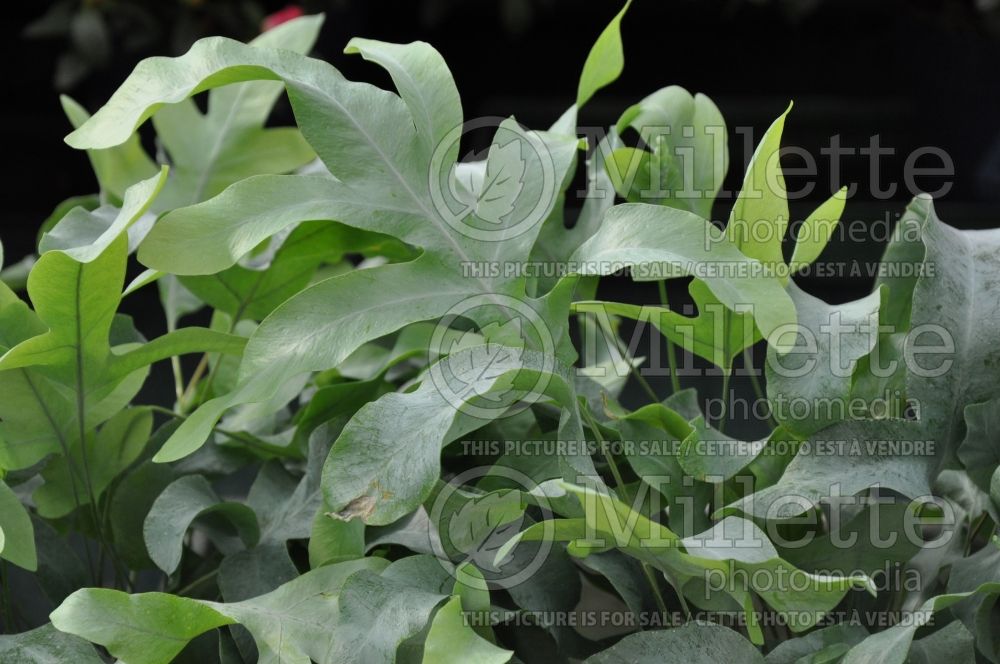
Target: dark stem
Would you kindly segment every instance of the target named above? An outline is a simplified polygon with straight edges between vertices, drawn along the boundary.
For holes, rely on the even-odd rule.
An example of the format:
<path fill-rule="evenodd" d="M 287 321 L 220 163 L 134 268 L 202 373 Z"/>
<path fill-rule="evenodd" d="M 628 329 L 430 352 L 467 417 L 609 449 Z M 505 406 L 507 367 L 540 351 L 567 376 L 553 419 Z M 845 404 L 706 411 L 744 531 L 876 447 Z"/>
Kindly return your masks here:
<path fill-rule="evenodd" d="M 766 394 L 757 374 L 757 370 L 754 366 L 752 352 L 752 347 L 744 348 L 744 366 L 748 371 L 753 389 L 756 396 L 759 401 L 767 402 Z M 767 420 L 770 426 L 773 428 L 777 427 L 777 423 L 769 412 Z"/>
<path fill-rule="evenodd" d="M 721 397 L 720 414 L 718 420 L 717 427 L 720 433 L 724 433 L 728 414 L 728 409 L 730 382 L 732 367 L 727 372 L 723 374 L 722 381 Z"/>
<path fill-rule="evenodd" d="M 673 343 L 669 336 L 665 335 L 666 341 L 667 353 L 672 389 L 672 393 L 677 394 L 681 389 L 679 377 L 677 371 L 675 353 L 675 348 Z M 658 286 L 661 305 L 665 308 L 669 309 L 669 301 L 665 281 L 658 281 Z"/>

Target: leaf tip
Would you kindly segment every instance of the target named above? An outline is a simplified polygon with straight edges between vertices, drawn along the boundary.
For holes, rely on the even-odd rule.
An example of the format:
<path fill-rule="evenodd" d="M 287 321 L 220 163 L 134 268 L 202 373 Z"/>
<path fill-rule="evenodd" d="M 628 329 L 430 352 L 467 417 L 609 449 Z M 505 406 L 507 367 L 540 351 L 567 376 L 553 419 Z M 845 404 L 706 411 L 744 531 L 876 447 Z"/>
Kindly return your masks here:
<path fill-rule="evenodd" d="M 359 43 L 364 39 L 357 37 L 352 37 L 347 43 L 343 49 L 343 53 L 350 55 L 359 54 L 361 50 Z"/>
<path fill-rule="evenodd" d="M 87 149 L 86 143 L 81 134 L 80 130 L 76 129 L 64 137 L 64 142 L 71 147 L 75 149 Z"/>

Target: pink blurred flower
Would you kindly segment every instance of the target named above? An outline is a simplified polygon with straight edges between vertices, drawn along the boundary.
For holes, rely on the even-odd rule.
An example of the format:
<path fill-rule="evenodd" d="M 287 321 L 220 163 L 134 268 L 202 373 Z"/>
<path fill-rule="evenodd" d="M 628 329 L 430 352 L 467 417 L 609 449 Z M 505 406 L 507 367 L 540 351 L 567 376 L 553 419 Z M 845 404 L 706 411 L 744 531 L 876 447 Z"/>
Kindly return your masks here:
<path fill-rule="evenodd" d="M 302 7 L 292 4 L 284 8 L 265 17 L 262 22 L 262 32 L 267 31 L 287 22 L 304 15 L 304 11 Z"/>

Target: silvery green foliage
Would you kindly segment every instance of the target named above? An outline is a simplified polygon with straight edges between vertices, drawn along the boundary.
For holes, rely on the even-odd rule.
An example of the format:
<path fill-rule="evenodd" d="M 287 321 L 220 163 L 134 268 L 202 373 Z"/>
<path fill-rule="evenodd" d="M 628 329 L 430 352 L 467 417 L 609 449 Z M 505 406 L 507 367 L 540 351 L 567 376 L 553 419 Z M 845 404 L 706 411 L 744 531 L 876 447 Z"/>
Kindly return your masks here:
<path fill-rule="evenodd" d="M 763 133 L 723 231 L 709 219 L 729 162 L 722 113 L 708 97 L 669 85 L 628 107 L 597 145 L 581 146 L 577 115 L 625 66 L 620 27 L 628 2 L 598 37 L 581 71 L 575 102 L 546 130 L 524 128 L 511 117 L 494 123 L 494 145 L 479 159 L 458 161 L 464 116 L 458 91 L 442 56 L 428 44 L 352 39 L 346 49 L 388 72 L 394 91 L 347 79 L 330 64 L 308 57 L 323 17 L 302 17 L 244 44 L 216 37 L 197 42 L 185 56 L 145 60 L 94 116 L 66 97 L 70 147 L 87 150 L 101 191 L 60 204 L 41 231 L 37 258 L 0 273 L 0 392 L 0 553 L 3 662 L 249 662 L 496 662 L 576 659 L 597 662 L 803 662 L 1000 661 L 994 626 L 1000 587 L 994 531 L 999 509 L 1000 231 L 962 232 L 939 221 L 927 196 L 909 205 L 882 264 L 917 266 L 911 277 L 885 271 L 868 297 L 834 306 L 808 294 L 791 279 L 820 256 L 845 207 L 842 190 L 805 219 L 785 260 L 789 214 L 778 153 L 791 106 Z M 767 397 L 861 402 L 858 413 L 778 414 L 772 432 L 756 441 L 735 441 L 709 422 L 691 388 L 630 411 L 618 401 L 629 371 L 642 364 L 617 337 L 623 317 L 650 323 L 671 343 L 729 373 L 736 358 L 759 341 L 767 342 Z M 637 282 L 686 278 L 695 310 L 596 300 L 597 281 L 623 265 Z M 613 638 L 557 621 L 525 627 L 524 616 L 569 616 L 603 590 L 631 620 Z M 146 340 L 120 307 L 156 283 L 168 333 Z M 949 332 L 952 345 L 923 352 L 924 367 L 949 363 L 943 374 L 879 366 L 920 348 L 919 331 L 934 326 Z M 934 527 L 953 536 L 943 547 L 905 539 L 884 547 L 873 535 L 914 533 L 913 518 L 942 515 Z M 151 405 L 142 397 L 151 364 L 169 360 L 175 402 Z M 920 619 L 894 626 L 838 622 L 845 611 L 884 613 L 895 606 Z M 470 263 L 524 267 L 539 261 L 558 267 L 554 274 L 466 272 Z M 574 225 L 567 228 L 575 167 L 587 165 L 586 198 Z M 919 577 L 919 588 L 880 587 L 875 575 L 892 564 Z M 554 443 L 551 454 L 475 445 L 497 440 Z M 269 112 L 286 95 L 297 126 L 268 127 Z M 830 504 L 843 495 L 873 499 L 835 520 Z M 933 443 L 920 455 L 872 444 L 915 440 Z M 158 153 L 147 155 L 135 131 L 150 119 Z M 834 318 L 856 330 L 834 341 L 821 335 Z M 893 327 L 870 336 L 857 330 L 871 321 Z M 796 324 L 820 343 L 781 333 Z M 795 533 L 815 536 L 805 548 L 787 544 Z M 682 153 L 696 160 L 690 182 L 685 177 Z M 703 194 L 695 199 L 675 194 L 688 183 Z M 187 325 L 187 317 L 202 310 L 207 326 Z M 581 345 L 612 340 L 581 358 Z M 206 91 L 207 113 L 191 98 Z M 909 502 L 933 494 L 939 506 Z M 782 576 L 802 585 L 776 588 Z"/>

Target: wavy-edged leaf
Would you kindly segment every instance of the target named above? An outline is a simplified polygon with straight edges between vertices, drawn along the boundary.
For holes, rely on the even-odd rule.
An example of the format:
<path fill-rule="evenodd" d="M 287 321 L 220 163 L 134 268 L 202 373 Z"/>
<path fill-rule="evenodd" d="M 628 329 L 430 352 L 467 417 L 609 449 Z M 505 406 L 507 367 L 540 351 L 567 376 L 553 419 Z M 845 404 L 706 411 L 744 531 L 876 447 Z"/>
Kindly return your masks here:
<path fill-rule="evenodd" d="M 964 465 L 969 476 L 981 490 L 989 491 L 992 477 L 1000 465 L 1000 397 L 986 402 L 966 405 L 964 409 L 964 419 L 966 427 L 965 436 L 957 450 L 958 457 Z"/>
<path fill-rule="evenodd" d="M 204 302 L 219 310 L 226 312 L 235 322 L 244 319 L 261 320 L 282 303 L 299 292 L 308 285 L 322 264 L 339 262 L 349 252 L 369 253 L 372 248 L 385 244 L 388 238 L 327 222 L 307 222 L 296 227 L 284 238 L 268 265 L 251 269 L 238 264 L 212 275 L 180 277 L 181 283 Z"/>
<path fill-rule="evenodd" d="M 584 517 L 557 521 L 555 528 L 542 522 L 524 531 L 501 549 L 497 557 L 503 556 L 519 542 L 548 538 L 569 542 L 570 553 L 581 555 L 614 547 L 664 572 L 669 580 L 682 586 L 687 597 L 696 603 L 710 601 L 712 590 L 730 596 L 747 615 L 750 634 L 755 643 L 762 643 L 763 635 L 754 617 L 750 593 L 756 593 L 779 614 L 794 613 L 799 620 L 788 623 L 793 631 L 803 631 L 811 627 L 821 614 L 834 608 L 851 588 L 871 588 L 871 581 L 867 576 L 815 575 L 802 571 L 781 558 L 764 534 L 752 521 L 728 516 L 704 533 L 683 539 L 668 528 L 650 520 L 624 503 L 604 492 L 560 482 L 560 486 L 578 499 L 584 510 Z M 770 581 L 758 585 L 754 572 L 763 570 L 762 577 L 797 579 L 795 587 L 806 590 L 790 593 Z M 707 585 L 714 578 L 712 589 Z"/>
<path fill-rule="evenodd" d="M 139 180 L 153 177 L 159 168 L 143 149 L 138 134 L 134 134 L 117 147 L 101 150 L 88 150 L 88 156 L 92 168 L 102 191 L 106 196 L 110 195 L 112 204 L 120 204 L 125 197 L 129 187 Z M 90 115 L 80 104 L 67 95 L 60 95 L 60 101 L 64 112 L 74 128 L 79 127 L 89 119 Z"/>
<path fill-rule="evenodd" d="M 211 487 L 206 479 L 199 475 L 190 475 L 174 481 L 157 497 L 144 521 L 143 534 L 150 557 L 158 567 L 169 574 L 174 572 L 180 563 L 183 551 L 185 533 L 199 517 L 214 515 L 221 517 L 230 523 L 244 544 L 249 547 L 257 543 L 260 533 L 257 517 L 251 508 L 241 503 L 222 501 Z"/>
<path fill-rule="evenodd" d="M 970 592 L 938 595 L 928 600 L 906 620 L 894 626 L 870 636 L 860 643 L 852 647 L 841 660 L 842 664 L 903 664 L 908 661 L 908 656 L 914 636 L 917 630 L 931 621 L 934 614 L 953 606 L 974 595 L 982 593 L 995 593 L 1000 591 L 1000 585 L 993 583 L 986 583 Z"/>
<path fill-rule="evenodd" d="M 725 122 L 719 110 L 711 99 L 700 93 L 693 95 L 680 86 L 669 86 L 653 93 L 626 110 L 618 121 L 616 129 L 622 135 L 628 127 L 635 129 L 650 151 L 631 148 L 619 148 L 613 151 L 606 167 L 618 193 L 629 201 L 653 203 L 690 211 L 705 219 L 711 219 L 712 208 L 728 168 L 728 140 Z"/>
<path fill-rule="evenodd" d="M 683 390 L 661 404 L 649 404 L 608 424 L 619 430 L 621 441 L 628 443 L 624 446 L 623 455 L 643 484 L 665 497 L 668 519 L 665 523 L 683 535 L 693 535 L 711 525 L 704 511 L 711 499 L 712 487 L 698 476 L 689 475 L 681 463 L 680 451 L 684 449 L 683 441 L 698 435 L 695 427 L 699 426 L 700 410 L 695 406 L 698 416 L 689 419 L 672 408 L 677 402 L 686 400 L 687 396 Z M 622 494 L 638 500 L 643 494 L 644 490 L 642 486 Z"/>
<path fill-rule="evenodd" d="M 330 653 L 339 611 L 339 596 L 345 581 L 355 573 L 383 569 L 387 563 L 378 557 L 326 566 L 305 574 L 267 594 L 240 602 L 223 604 L 158 593 L 130 595 L 113 590 L 87 588 L 73 593 L 52 615 L 53 624 L 61 631 L 77 635 L 106 647 L 117 658 L 135 664 L 167 664 L 196 636 L 216 627 L 238 623 L 249 630 L 257 645 L 262 662 L 291 662 L 302 664 L 312 661 L 332 664 Z"/>
<path fill-rule="evenodd" d="M 3 372 L 0 384 L 0 465 L 8 469 L 18 469 L 30 466 L 52 453 L 65 452 L 78 429 L 71 393 L 33 368 L 20 368 Z M 6 351 L 22 342 L 45 332 L 45 327 L 36 314 L 5 285 L 0 285 L 0 350 Z"/>
<path fill-rule="evenodd" d="M 894 563 L 904 563 L 910 560 L 919 552 L 924 541 L 917 516 L 921 504 L 883 499 L 861 504 L 856 512 L 838 505 L 832 507 L 829 518 L 828 532 L 788 542 L 788 546 L 777 547 L 783 557 L 801 569 L 846 574 L 859 570 L 874 577 Z"/>
<path fill-rule="evenodd" d="M 38 560 L 35 545 L 34 529 L 29 514 L 17 496 L 5 482 L 0 481 L 0 558 L 33 572 L 37 567 Z"/>
<path fill-rule="evenodd" d="M 778 279 L 768 274 L 760 262 L 743 254 L 710 223 L 689 212 L 666 207 L 635 203 L 617 205 L 609 210 L 600 229 L 575 252 L 571 260 L 583 274 L 606 274 L 631 266 L 633 279 L 641 281 L 658 280 L 691 275 L 703 280 L 714 296 L 729 309 L 738 310 L 746 305 L 752 306 L 752 314 L 758 329 L 767 339 L 778 328 L 795 322 L 794 305 Z M 775 339 L 776 346 L 782 353 L 790 347 L 790 343 Z"/>
<path fill-rule="evenodd" d="M 632 612 L 636 618 L 653 613 L 657 608 L 651 587 L 639 561 L 616 550 L 592 554 L 581 560 L 580 564 L 586 568 L 604 576 Z"/>
<path fill-rule="evenodd" d="M 109 506 L 109 519 L 117 553 L 130 568 L 139 570 L 156 569 L 156 565 L 150 558 L 143 539 L 143 524 L 156 499 L 177 477 L 173 470 L 147 460 L 137 466 L 122 479 L 116 487 Z M 149 446 L 153 448 L 162 434 L 158 431 Z"/>
<path fill-rule="evenodd" d="M 846 201 L 847 187 L 843 187 L 830 198 L 813 211 L 800 226 L 797 233 L 792 257 L 789 263 L 793 271 L 798 271 L 815 262 L 825 248 L 842 216 Z"/>
<path fill-rule="evenodd" d="M 778 644 L 765 658 L 766 664 L 797 664 L 808 657 L 822 661 L 834 661 L 851 647 L 868 637 L 867 630 L 859 625 L 843 624 L 821 628 L 801 637 L 790 639 Z"/>
<path fill-rule="evenodd" d="M 398 96 L 367 84 L 348 81 L 332 66 L 288 51 L 257 48 L 222 38 L 209 38 L 198 41 L 187 54 L 178 58 L 151 58 L 143 61 L 103 108 L 81 127 L 67 137 L 67 143 L 78 148 L 111 146 L 123 141 L 141 122 L 152 115 L 161 105 L 181 102 L 199 91 L 234 83 L 262 80 L 283 81 L 303 134 L 333 174 L 362 193 L 402 186 L 405 203 L 419 206 L 415 178 L 417 129 L 412 125 L 408 109 Z M 376 163 L 385 165 L 384 173 L 376 174 L 369 166 Z M 426 174 L 422 173 L 421 182 L 426 182 Z"/>
<path fill-rule="evenodd" d="M 791 102 L 787 109 L 771 124 L 758 144 L 745 174 L 741 190 L 733 207 L 726 228 L 726 236 L 742 253 L 772 267 L 784 264 L 782 245 L 789 220 L 789 212 L 784 178 L 780 165 L 780 144 L 785 120 L 792 107 Z"/>
<path fill-rule="evenodd" d="M 923 265 L 926 251 L 921 238 L 921 229 L 927 217 L 926 207 L 910 204 L 904 212 L 882 257 L 876 288 L 888 293 L 880 308 L 879 324 L 883 326 L 875 347 L 870 355 L 861 359 L 855 372 L 852 394 L 863 402 L 874 403 L 881 399 L 888 405 L 883 416 L 902 417 L 907 409 L 906 390 L 906 369 L 904 344 L 910 328 L 913 292 L 921 271 L 916 266 Z"/>
<path fill-rule="evenodd" d="M 389 576 L 392 570 L 392 566 L 381 576 L 368 572 L 359 572 L 347 580 L 341 592 L 340 603 L 341 607 L 335 627 L 330 651 L 322 661 L 331 662 L 354 660 L 382 664 L 392 664 L 395 660 L 396 652 L 402 643 L 420 633 L 444 597 L 441 593 L 424 588 L 420 578 L 415 578 L 412 583 L 398 574 L 393 578 Z"/>
<path fill-rule="evenodd" d="M 462 126 L 463 116 L 459 93 L 444 61 L 434 48 L 425 43 L 395 44 L 360 38 L 352 38 L 345 49 L 345 53 L 359 53 L 364 58 L 380 65 L 389 73 L 401 97 L 406 104 L 417 127 L 417 134 L 428 157 L 448 138 L 449 134 Z M 454 161 L 457 156 L 459 145 L 456 141 L 448 148 L 444 160 L 448 162 Z"/>
<path fill-rule="evenodd" d="M 324 467 L 322 482 L 325 504 L 343 519 L 360 518 L 369 525 L 385 525 L 410 513 L 428 497 L 440 473 L 440 451 L 445 444 L 503 414 L 522 397 L 537 398 L 540 392 L 570 411 L 563 415 L 570 432 L 580 425 L 570 413 L 575 412 L 575 400 L 571 381 L 556 368 L 553 359 L 536 352 L 522 350 L 501 356 L 484 371 L 481 361 L 490 346 L 476 346 L 448 356 L 431 370 L 434 377 L 428 376 L 417 390 L 407 393 L 390 393 L 363 407 L 345 428 L 335 443 Z M 565 462 L 585 469 L 590 460 L 567 457 Z"/>
<path fill-rule="evenodd" d="M 522 131 L 512 120 L 502 123 L 495 141 L 502 146 L 515 139 L 532 152 L 514 212 L 496 232 L 498 241 L 475 240 L 451 228 L 440 203 L 427 191 L 428 158 L 421 146 L 424 138 L 413 124 L 409 103 L 427 104 L 410 96 L 412 89 L 399 84 L 405 99 L 368 85 L 347 81 L 331 66 L 286 52 L 247 47 L 224 39 L 200 40 L 187 55 L 174 59 L 150 59 L 141 64 L 106 106 L 67 140 L 77 146 L 117 141 L 121 124 L 136 126 L 161 104 L 176 102 L 203 88 L 260 78 L 284 81 L 302 131 L 337 179 L 327 181 L 351 198 L 347 203 L 328 207 L 322 215 L 313 210 L 278 215 L 284 224 L 320 217 L 388 234 L 425 249 L 422 266 L 437 263 L 441 278 L 421 291 L 419 298 L 437 297 L 432 310 L 409 307 L 407 297 L 392 301 L 400 321 L 378 320 L 370 313 L 352 319 L 364 336 L 351 346 L 352 333 L 341 333 L 339 312 L 330 319 L 327 306 L 317 311 L 310 298 L 323 294 L 326 305 L 332 292 L 350 289 L 369 275 L 351 275 L 347 281 L 327 281 L 301 293 L 265 320 L 251 342 L 241 374 L 245 382 L 226 400 L 208 404 L 177 433 L 192 440 L 172 442 L 161 460 L 200 444 L 206 438 L 204 423 L 213 422 L 228 407 L 265 393 L 296 373 L 335 366 L 328 358 L 351 353 L 359 344 L 398 328 L 402 324 L 439 316 L 464 296 L 518 290 L 520 282 L 482 277 L 460 278 L 460 264 L 525 259 L 539 226 L 522 233 L 517 224 L 528 214 L 546 214 L 554 204 L 553 192 L 545 191 L 562 181 L 574 157 L 577 141 Z M 277 231 L 269 220 L 262 228 L 240 227 L 239 237 L 247 249 Z M 295 327 L 315 350 L 270 343 L 270 335 L 279 334 L 286 340 L 289 325 Z M 415 78 L 412 61 L 397 60 L 390 69 L 398 77 L 403 69 Z M 169 217 L 154 228 L 149 247 L 171 227 Z M 273 369 L 266 386 L 249 385 L 265 369 Z M 224 246 L 235 240 L 224 236 L 210 243 Z M 409 269 L 386 266 L 379 276 L 386 278 L 389 272 Z M 439 297 L 444 289 L 455 289 L 456 298 Z M 378 285 L 381 296 L 367 301 L 385 300 L 384 281 Z M 446 174 L 452 165 L 445 160 L 440 166 Z M 446 78 L 451 76 L 440 70 L 433 75 Z M 141 252 L 142 260 L 150 262 L 150 254 Z"/>
<path fill-rule="evenodd" d="M 575 107 L 580 108 L 592 97 L 595 92 L 617 79 L 624 67 L 624 58 L 620 24 L 632 1 L 627 0 L 624 6 L 604 29 L 593 45 L 584 64 L 579 81 Z"/>
<path fill-rule="evenodd" d="M 299 574 L 284 543 L 268 543 L 226 556 L 218 566 L 218 584 L 224 600 L 228 602 L 243 601 L 266 594 L 297 578 Z"/>
<path fill-rule="evenodd" d="M 68 457 L 57 457 L 47 464 L 42 473 L 45 483 L 32 494 L 40 516 L 51 519 L 67 515 L 93 498 L 99 500 L 112 482 L 141 455 L 152 431 L 153 418 L 150 410 L 140 407 L 122 410 L 107 421 L 95 435 L 88 435 L 81 446 L 79 439 L 74 440 Z M 77 469 L 87 467 L 86 490 L 78 484 Z"/>
<path fill-rule="evenodd" d="M 605 214 L 615 203 L 615 194 L 613 185 L 605 167 L 605 157 L 615 148 L 621 146 L 621 140 L 615 130 L 610 130 L 586 159 L 587 180 L 584 199 L 573 228 L 566 228 L 565 217 L 565 195 L 557 199 L 557 203 L 552 212 L 543 223 L 530 258 L 531 263 L 553 262 L 559 264 L 566 263 L 579 246 L 598 230 Z M 558 282 L 557 276 L 543 274 L 538 276 L 529 292 L 538 293 L 548 293 Z"/>
<path fill-rule="evenodd" d="M 889 296 L 888 290 L 879 288 L 866 297 L 847 303 L 831 305 L 801 290 L 794 282 L 789 282 L 787 290 L 796 306 L 798 327 L 784 331 L 793 338 L 794 347 L 783 357 L 769 347 L 765 372 L 768 398 L 779 407 L 774 408 L 778 421 L 791 431 L 802 436 L 814 433 L 840 420 L 856 418 L 863 414 L 849 409 L 853 380 L 858 362 L 873 350 L 877 342 L 880 308 Z"/>
<path fill-rule="evenodd" d="M 329 517 L 327 510 L 323 509 L 316 514 L 308 544 L 309 564 L 312 569 L 346 560 L 362 558 L 365 553 L 365 524 L 359 520 L 347 522 Z"/>
<path fill-rule="evenodd" d="M 798 515 L 832 495 L 851 496 L 871 487 L 893 490 L 911 498 L 930 495 L 938 451 L 935 440 L 929 437 L 922 423 L 905 420 L 848 420 L 826 428 L 808 437 L 777 483 L 745 497 L 725 508 L 723 514 L 738 511 L 761 518 L 784 519 Z"/>
<path fill-rule="evenodd" d="M 914 664 L 933 664 L 937 662 L 948 661 L 957 664 L 973 664 L 977 661 L 973 634 L 969 632 L 961 622 L 952 622 L 929 635 L 914 641 L 911 646 L 908 661 Z"/>
<path fill-rule="evenodd" d="M 75 635 L 104 646 L 117 658 L 137 664 L 169 664 L 191 639 L 208 630 L 235 622 L 235 620 L 198 601 L 161 593 L 130 595 L 119 591 L 106 589 L 82 589 L 70 596 L 50 616 L 53 625 L 61 632 Z"/>
<path fill-rule="evenodd" d="M 270 461 L 262 467 L 247 497 L 247 503 L 257 515 L 261 528 L 261 542 L 282 542 L 292 539 L 306 539 L 314 529 L 314 521 L 322 506 L 322 494 L 320 485 L 321 471 L 331 445 L 324 430 L 310 440 L 305 474 L 300 478 L 295 478 L 284 469 L 278 461 Z"/>
<path fill-rule="evenodd" d="M 274 105 L 283 90 L 280 82 L 254 81 L 212 90 L 208 93 L 207 112 L 203 114 L 191 100 L 165 106 L 153 118 L 159 140 L 169 157 L 172 167 L 172 178 L 157 206 L 160 211 L 200 202 L 217 194 L 232 184 L 252 175 L 290 172 L 314 159 L 314 153 L 297 129 L 288 127 L 264 127 Z M 264 50 L 279 48 L 298 53 L 307 53 L 313 46 L 323 22 L 322 14 L 297 18 L 265 32 L 248 44 Z"/>
<path fill-rule="evenodd" d="M 573 310 L 578 313 L 589 313 L 605 318 L 612 315 L 650 324 L 671 341 L 719 367 L 728 370 L 737 356 L 757 339 L 757 331 L 749 311 L 731 311 L 714 297 L 705 283 L 696 279 L 689 284 L 689 291 L 700 309 L 692 316 L 683 315 L 674 310 L 658 305 L 643 305 L 606 301 L 582 301 L 573 303 Z"/>
<path fill-rule="evenodd" d="M 964 409 L 968 404 L 979 403 L 1000 395 L 1000 384 L 995 379 L 993 368 L 1000 366 L 1000 346 L 996 342 L 1000 321 L 1000 289 L 995 287 L 996 276 L 1000 271 L 1000 230 L 959 231 L 938 220 L 930 197 L 919 196 L 910 203 L 910 209 L 923 219 L 921 238 L 926 252 L 923 265 L 931 267 L 918 278 L 913 290 L 910 330 L 929 330 L 919 335 L 912 331 L 907 340 L 907 352 L 916 354 L 907 372 L 907 397 L 913 401 L 928 436 L 939 440 L 942 464 L 954 461 L 957 447 L 964 436 Z"/>
<path fill-rule="evenodd" d="M 362 223 L 374 230 L 367 232 L 356 229 L 340 229 L 348 247 L 399 256 L 398 242 L 377 232 L 390 232 L 398 229 L 399 214 L 394 215 L 385 202 L 366 201 L 337 181 L 322 175 L 257 175 L 236 183 L 209 201 L 169 212 L 155 226 L 139 249 L 139 261 L 157 269 L 181 275 L 213 274 L 231 267 L 240 258 L 269 237 L 302 221 L 335 218 L 348 222 Z M 411 215 L 414 225 L 419 219 Z"/>
<path fill-rule="evenodd" d="M 788 432 L 779 426 L 766 437 L 758 440 L 744 441 L 727 436 L 705 422 L 703 416 L 691 421 L 693 431 L 682 442 L 678 452 L 678 462 L 685 471 L 695 478 L 704 481 L 718 482 L 731 479 L 752 462 L 767 448 L 768 444 L 776 442 L 784 444 L 789 440 Z"/>
<path fill-rule="evenodd" d="M 166 182 L 168 169 L 164 166 L 156 175 L 132 185 L 125 191 L 121 209 L 103 206 L 93 211 L 80 207 L 74 208 L 40 239 L 39 252 L 58 250 L 79 263 L 89 263 L 95 260 L 121 235 L 131 230 L 140 231 L 129 235 L 129 250 L 134 249 L 149 230 L 149 224 L 139 224 Z"/>
<path fill-rule="evenodd" d="M 996 614 L 997 603 L 1000 602 L 1000 593 L 994 592 L 979 593 L 954 608 L 953 612 L 974 636 L 978 650 L 992 662 L 1000 661 L 1000 641 L 997 637 L 998 633 L 998 622 Z M 1000 584 L 1000 548 L 995 541 L 986 544 L 982 549 L 969 556 L 954 561 L 949 572 L 947 586 L 947 593 L 961 593 L 973 591 L 985 583 Z"/>
<path fill-rule="evenodd" d="M 48 331 L 22 341 L 0 358 L 0 370 L 38 366 L 40 371 L 72 389 L 84 402 L 101 399 L 130 374 L 156 361 L 175 355 L 201 351 L 239 353 L 245 341 L 233 336 L 198 328 L 187 328 L 162 336 L 149 343 L 129 347 L 121 352 L 115 352 L 110 346 L 110 335 L 125 273 L 127 247 L 124 237 L 120 236 L 90 262 L 79 262 L 63 251 L 49 251 L 41 257 L 29 276 L 28 293 L 42 323 L 49 327 Z"/>
<path fill-rule="evenodd" d="M 262 661 L 330 664 L 343 661 L 392 662 L 400 642 L 419 633 L 446 595 L 405 581 L 410 563 L 395 570 L 382 559 L 370 558 L 322 567 L 295 579 L 262 596 L 235 603 L 217 603 L 158 593 L 131 595 L 112 590 L 86 589 L 75 592 L 52 615 L 53 624 L 63 632 L 74 634 L 105 646 L 115 657 L 133 664 L 165 664 L 173 659 L 193 637 L 216 627 L 238 623 L 253 635 Z"/>
<path fill-rule="evenodd" d="M 463 614 L 462 598 L 454 596 L 445 603 L 435 614 L 425 641 L 423 660 L 424 664 L 461 664 L 471 660 L 483 664 L 503 664 L 511 659 L 513 652 L 499 647 L 478 635 L 469 627 Z"/>
<path fill-rule="evenodd" d="M 385 335 L 407 324 L 443 315 L 463 299 L 464 293 L 460 283 L 451 291 L 441 286 L 447 273 L 419 259 L 413 263 L 392 264 L 364 270 L 357 270 L 315 284 L 281 306 L 272 316 L 273 324 L 259 329 L 251 342 L 256 349 L 252 355 L 248 354 L 244 369 L 246 381 L 234 391 L 206 403 L 190 416 L 156 456 L 156 461 L 172 461 L 183 457 L 200 447 L 221 415 L 229 408 L 238 404 L 266 400 L 286 376 L 336 366 L 358 347 L 370 339 Z M 304 320 L 310 320 L 312 327 L 308 335 L 298 335 Z M 398 286 L 391 290 L 386 288 L 385 283 L 394 283 Z"/>
<path fill-rule="evenodd" d="M 4 426 L 7 432 L 4 464 L 10 468 L 26 467 L 54 452 L 65 454 L 73 443 L 126 405 L 140 388 L 148 365 L 175 355 L 197 352 L 241 353 L 246 339 L 201 328 L 184 328 L 162 336 L 150 342 L 111 348 L 112 332 L 125 272 L 127 244 L 124 236 L 120 236 L 90 262 L 78 262 L 62 251 L 49 251 L 41 257 L 28 278 L 28 294 L 38 314 L 29 312 L 11 292 L 3 309 L 11 317 L 10 348 L 0 359 L 0 369 L 12 378 L 2 383 L 11 390 L 10 412 L 4 414 Z"/>
<path fill-rule="evenodd" d="M 0 635 L 0 660 L 20 664 L 61 664 L 67 662 L 82 664 L 102 664 L 103 660 L 94 648 L 83 639 L 58 631 L 50 623 L 26 632 Z"/>

